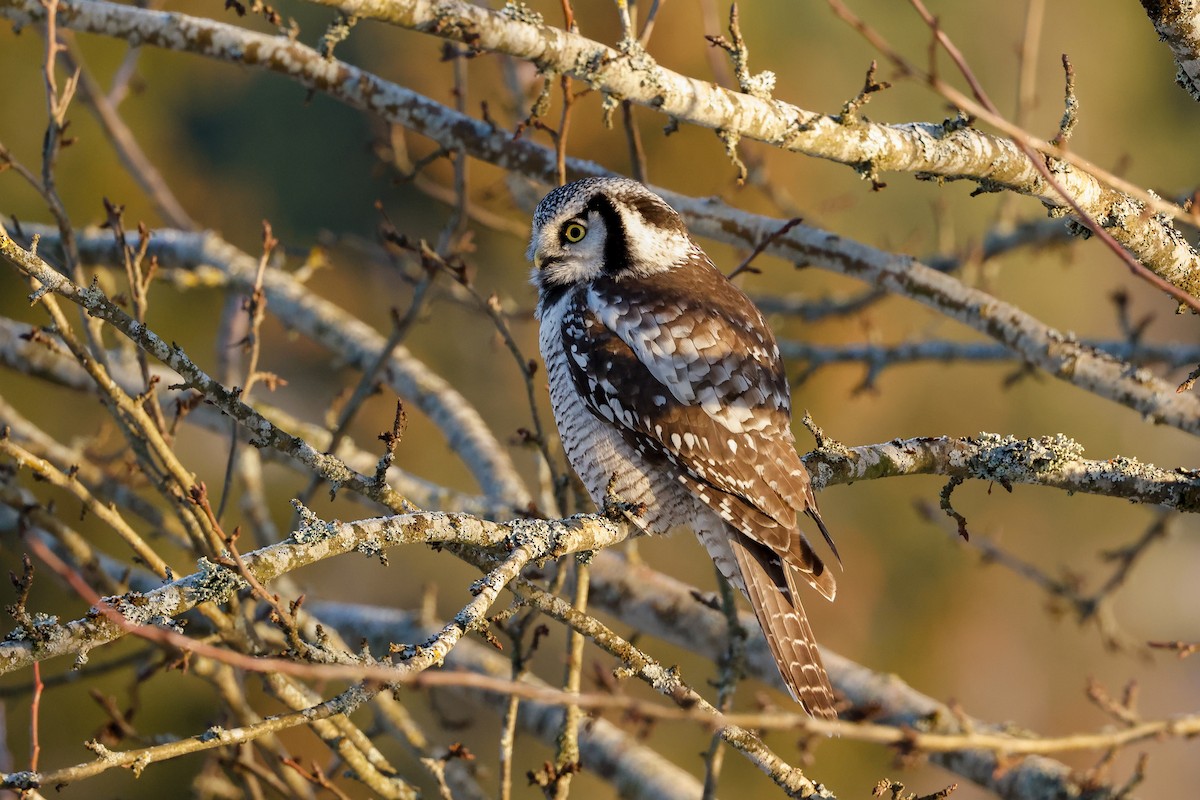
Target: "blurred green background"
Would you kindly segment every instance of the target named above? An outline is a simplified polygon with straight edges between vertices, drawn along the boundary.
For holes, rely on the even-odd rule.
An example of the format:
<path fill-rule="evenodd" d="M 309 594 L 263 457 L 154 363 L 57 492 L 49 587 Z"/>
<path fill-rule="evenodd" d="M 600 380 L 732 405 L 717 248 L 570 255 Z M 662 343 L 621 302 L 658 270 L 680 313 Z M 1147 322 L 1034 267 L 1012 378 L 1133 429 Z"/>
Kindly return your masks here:
<path fill-rule="evenodd" d="M 1136 679 L 1147 719 L 1195 711 L 1200 700 L 1199 663 L 1133 649 L 1109 653 L 1096 631 L 1055 612 L 1043 591 L 981 557 L 915 511 L 915 502 L 936 503 L 942 480 L 915 478 L 831 488 L 820 501 L 846 562 L 837 604 L 807 604 L 820 643 L 977 716 L 1057 736 L 1109 724 L 1084 696 L 1092 676 L 1114 691 Z M 412 291 L 393 271 L 340 244 L 352 237 L 375 238 L 381 206 L 402 233 L 435 241 L 451 214 L 376 157 L 388 133 L 380 122 L 280 78 L 191 55 L 145 49 L 122 115 L 194 219 L 251 253 L 259 251 L 261 220 L 269 220 L 296 267 L 314 246 L 327 245 L 331 268 L 318 272 L 309 286 L 387 334 L 391 309 L 407 310 Z M 794 408 L 808 409 L 829 435 L 851 445 L 919 435 L 1068 434 L 1093 458 L 1134 457 L 1166 467 L 1196 467 L 1195 439 L 1043 375 L 1006 383 L 1018 364 L 933 364 L 889 369 L 864 393 L 860 365 L 824 369 L 795 390 Z M 1200 171 L 1200 106 L 1173 84 L 1175 68 L 1138 4 L 1125 0 L 1063 0 L 1046 7 L 1029 130 L 1050 139 L 1062 115 L 1061 53 L 1072 58 L 1081 110 L 1072 150 L 1165 197 L 1193 191 Z M 747 143 L 742 147 L 809 223 L 878 247 L 916 255 L 969 252 L 995 224 L 1005 196 L 969 197 L 973 183 L 939 185 L 892 173 L 879 193 L 847 167 Z M 1084 337 L 1121 337 L 1110 295 L 1127 290 L 1133 317 L 1153 316 L 1145 337 L 1157 341 L 1196 341 L 1196 321 L 1129 275 L 1112 255 L 1091 241 L 1042 252 L 1019 251 L 964 276 L 1057 328 Z M 1093 591 L 1109 573 L 1098 553 L 1136 539 L 1153 520 L 1153 510 L 1121 501 L 1020 486 L 1012 494 L 975 482 L 954 494 L 975 535 L 990 538 L 1051 574 L 1079 573 Z M 811 110 L 835 114 L 858 91 L 875 52 L 820 1 L 744 3 L 740 19 L 754 69 L 778 74 L 777 97 Z M 427 310 L 405 344 L 472 401 L 504 442 L 530 421 L 519 373 L 489 324 L 442 296 Z M 1116 616 L 1129 641 L 1200 638 L 1200 525 L 1194 517 L 1175 520 L 1172 536 L 1148 555 L 1116 599 Z M 390 553 L 391 567 L 351 556 L 325 562 L 295 576 L 311 597 L 413 607 L 428 584 L 437 584 L 439 612 L 450 615 L 464 603 L 473 573 L 450 556 L 423 551 Z M 782 217 L 792 216 L 755 187 L 740 188 L 715 134 L 686 126 L 666 138 L 663 116 L 637 108 L 652 184 Z M 85 108 L 77 102 L 56 177 L 68 211 L 78 227 L 104 221 L 103 197 L 126 206 L 126 222 L 160 223 Z M 1014 110 L 1025 3 L 928 3 L 1004 113 Z M 45 110 L 41 75 L 45 44 L 34 29 L 16 33 L 0 27 L 0 141 L 24 164 L 39 169 Z M 451 105 L 452 70 L 436 39 L 364 21 L 336 51 L 339 57 Z M 342 388 L 358 379 L 321 349 L 268 321 L 262 366 L 289 381 L 270 400 L 318 423 Z M 970 330 L 892 297 L 859 316 L 809 325 L 773 318 L 778 336 L 826 343 L 976 338 Z M 957 779 L 930 767 L 899 771 L 886 751 L 845 740 L 820 745 L 810 772 L 846 797 L 865 796 L 881 776 L 897 777 L 922 794 Z M 149 323 L 204 366 L 211 366 L 223 295 L 157 287 Z M 95 401 L 0 371 L 0 392 L 46 430 L 66 439 L 94 434 L 102 414 Z M 470 261 L 478 287 L 528 312 L 533 306 L 522 237 L 475 225 Z M 212 698 L 201 682 L 175 674 L 149 683 L 136 721 L 143 733 L 193 734 L 214 722 Z M 42 767 L 55 768 L 90 758 L 81 745 L 104 721 L 84 686 L 72 685 L 46 695 Z M 664 2 L 649 49 L 664 67 L 713 80 L 701 3 Z M 1143 796 L 1175 796 L 1200 777 L 1195 744 L 1172 741 L 1127 749 L 1113 767 L 1119 783 L 1144 749 L 1153 752 Z M 413 410 L 397 463 L 416 474 L 474 492 L 470 476 L 429 422 Z M 151 768 L 138 780 L 121 771 L 62 791 L 62 797 L 162 797 L 181 789 L 200 762 L 195 757 Z M 763 258 L 742 285 L 752 292 L 847 297 L 863 288 L 848 279 Z M 582 96 L 573 114 L 568 153 L 629 173 L 624 133 L 602 125 L 599 96 Z M 906 2 L 855 0 L 850 5 L 916 64 L 926 64 L 929 32 Z M 953 114 L 941 99 L 916 83 L 900 81 L 863 109 L 874 122 L 938 121 Z M 641 543 L 645 559 L 706 589 L 713 585 L 711 564 L 690 537 Z M 468 61 L 467 110 L 478 116 L 481 100 L 505 126 L 515 121 L 497 56 Z M 529 214 L 510 203 L 501 170 L 471 163 L 471 199 L 523 227 Z M 183 439 L 188 464 L 212 487 L 222 482 L 226 438 L 197 433 Z M 11 171 L 0 174 L 0 213 L 28 221 L 51 220 L 39 198 Z M 697 775 L 707 737 L 682 726 L 662 725 L 649 738 Z M 105 86 L 127 51 L 124 43 L 83 35 L 76 38 L 90 68 Z M 773 796 L 774 788 L 739 757 L 726 758 L 723 797 Z M 579 2 L 576 9 L 583 34 L 612 44 L 620 35 L 613 3 Z M 394 399 L 384 394 L 368 402 L 351 433 L 366 448 L 390 423 Z M 6 700 L 8 744 L 18 769 L 28 757 L 28 700 Z M 0 269 L 0 314 L 37 323 L 23 282 Z M 333 12 L 285 1 L 276 8 L 299 23 L 302 41 L 314 45 Z M 277 525 L 291 520 L 287 501 L 308 481 L 282 468 L 269 468 Z M 494 770 L 495 720 L 485 717 L 456 733 Z M 171 2 L 166 8 L 269 31 L 259 18 L 238 18 L 214 2 Z M 34 593 L 40 607 L 75 619 L 84 609 L 44 580 Z M 704 666 L 668 646 L 646 645 L 701 684 Z M 557 639 L 542 647 L 540 675 L 555 680 L 563 651 Z M 536 326 L 524 312 L 513 325 L 527 356 L 536 356 Z M 522 738 L 517 770 L 538 768 L 549 751 Z M 320 501 L 315 511 L 344 518 L 374 514 L 357 505 Z M 722 244 L 703 242 L 716 263 L 730 267 L 744 255 Z M 1018 197 L 1011 210 L 1020 221 L 1043 218 L 1039 202 Z M 453 172 L 444 159 L 427 167 L 428 178 L 449 187 Z M 533 453 L 513 443 L 513 458 L 532 483 Z M 609 789 L 584 776 L 578 797 L 608 797 Z M 768 739 L 788 761 L 798 756 L 787 734 Z M 312 735 L 298 732 L 289 741 L 324 758 Z M 434 151 L 429 142 L 409 136 L 413 159 Z M 1072 766 L 1089 767 L 1099 754 L 1064 755 Z M 529 4 L 557 23 L 559 3 Z M 753 708 L 756 685 L 739 692 L 739 708 Z M 6 543 L 0 557 L 13 570 L 20 552 Z M 516 74 L 536 90 L 532 67 L 519 64 Z M 116 677 L 100 685 L 118 696 L 127 683 Z M 128 644 L 93 656 L 115 659 Z M 986 795 L 962 786 L 959 800 Z M 801 447 L 812 438 L 797 424 Z M 425 720 L 438 715 L 418 701 Z"/>

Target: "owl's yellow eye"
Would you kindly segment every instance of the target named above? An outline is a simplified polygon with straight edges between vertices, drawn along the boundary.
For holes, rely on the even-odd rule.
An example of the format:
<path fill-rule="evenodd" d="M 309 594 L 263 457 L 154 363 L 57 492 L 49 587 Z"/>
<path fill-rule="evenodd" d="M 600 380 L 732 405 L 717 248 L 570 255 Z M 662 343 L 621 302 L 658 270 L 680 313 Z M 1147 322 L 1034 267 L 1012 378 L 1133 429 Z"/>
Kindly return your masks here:
<path fill-rule="evenodd" d="M 577 221 L 573 221 L 567 223 L 563 228 L 561 234 L 564 241 L 570 243 L 576 243 L 580 241 L 585 237 L 587 230 L 585 225 Z"/>

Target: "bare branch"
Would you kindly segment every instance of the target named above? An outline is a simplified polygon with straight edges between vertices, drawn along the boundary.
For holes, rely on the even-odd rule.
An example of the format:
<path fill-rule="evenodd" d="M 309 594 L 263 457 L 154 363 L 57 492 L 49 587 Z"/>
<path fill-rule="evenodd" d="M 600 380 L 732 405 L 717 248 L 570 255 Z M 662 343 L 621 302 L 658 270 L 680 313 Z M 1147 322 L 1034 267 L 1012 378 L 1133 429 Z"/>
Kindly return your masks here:
<path fill-rule="evenodd" d="M 358 0 L 321 0 L 346 14 L 376 19 L 459 41 L 477 49 L 504 53 L 528 60 L 542 68 L 578 78 L 614 97 L 657 109 L 660 113 L 734 136 L 757 139 L 786 149 L 874 171 L 904 171 L 950 179 L 977 180 L 1032 196 L 1051 207 L 1064 208 L 1065 202 L 1014 140 L 989 136 L 968 128 L 926 123 L 894 125 L 862 124 L 848 129 L 836 119 L 784 103 L 727 90 L 666 70 L 647 58 L 634 59 L 585 37 L 509 14 L 451 0 L 433 6 L 411 0 L 398 1 L 381 8 Z M 437 139 L 444 138 L 443 115 L 428 107 L 428 100 L 341 62 L 325 60 L 318 52 L 288 39 L 253 34 L 227 25 L 185 15 L 145 11 L 98 0 L 60 0 L 61 23 L 74 29 L 124 38 L 134 34 L 145 43 L 283 72 L 304 84 Z M 1022 131 L 1021 142 L 1074 166 L 1055 175 L 1058 184 L 1088 217 L 1102 221 L 1111 235 L 1157 275 L 1192 296 L 1200 295 L 1200 257 L 1162 214 L 1187 216 L 1170 204 L 1109 187 L 1093 176 L 1098 170 L 1080 159 Z M 0 13 L 18 23 L 41 20 L 45 12 L 36 0 L 2 0 Z M 477 122 L 481 144 L 499 133 Z M 989 115 L 1009 135 L 1011 127 Z"/>
<path fill-rule="evenodd" d="M 1142 0 L 1142 5 L 1160 37 L 1169 47 L 1178 67 L 1176 82 L 1196 100 L 1200 102 L 1200 8 L 1188 0 Z"/>

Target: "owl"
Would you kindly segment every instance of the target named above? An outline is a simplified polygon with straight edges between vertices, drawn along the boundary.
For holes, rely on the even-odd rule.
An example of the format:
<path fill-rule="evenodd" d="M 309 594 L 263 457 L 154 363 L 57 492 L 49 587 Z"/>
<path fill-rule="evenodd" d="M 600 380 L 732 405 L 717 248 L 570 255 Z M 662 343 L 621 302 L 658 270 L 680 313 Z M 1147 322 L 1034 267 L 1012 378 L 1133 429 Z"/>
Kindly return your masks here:
<path fill-rule="evenodd" d="M 747 596 L 787 687 L 811 716 L 836 718 L 833 693 L 801 601 L 801 586 L 808 585 L 832 601 L 836 582 L 799 528 L 802 514 L 821 531 L 836 557 L 837 552 L 820 515 L 807 472 L 795 450 L 790 424 L 790 389 L 773 333 L 751 300 L 721 273 L 690 236 L 678 212 L 638 182 L 621 178 L 589 178 L 550 191 L 535 210 L 528 254 L 538 295 L 539 344 L 546 367 L 554 416 L 568 460 L 595 503 L 603 509 L 611 497 L 638 507 L 633 521 L 647 534 L 664 534 L 679 526 L 692 529 L 726 579 Z"/>

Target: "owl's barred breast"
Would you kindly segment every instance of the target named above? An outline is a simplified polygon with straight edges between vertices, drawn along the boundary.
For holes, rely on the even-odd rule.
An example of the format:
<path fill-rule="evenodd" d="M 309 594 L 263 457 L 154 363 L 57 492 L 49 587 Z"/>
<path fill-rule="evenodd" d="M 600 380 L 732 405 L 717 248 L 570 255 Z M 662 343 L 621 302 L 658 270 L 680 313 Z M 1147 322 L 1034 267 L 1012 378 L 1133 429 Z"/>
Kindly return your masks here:
<path fill-rule="evenodd" d="M 598 509 L 603 509 L 609 488 L 618 501 L 643 505 L 644 510 L 635 520 L 646 534 L 663 535 L 680 526 L 692 529 L 720 571 L 735 588 L 745 593 L 746 589 L 729 544 L 726 523 L 695 497 L 679 479 L 679 470 L 666 459 L 641 453 L 622 436 L 618 429 L 592 412 L 579 392 L 569 372 L 567 345 L 562 336 L 564 318 L 573 303 L 582 302 L 577 288 L 543 311 L 539 339 L 540 350 L 546 367 L 552 409 L 567 458 Z"/>
<path fill-rule="evenodd" d="M 552 409 L 566 456 L 598 508 L 603 508 L 610 483 L 615 497 L 622 502 L 644 504 L 646 510 L 637 520 L 646 533 L 665 534 L 674 526 L 692 524 L 697 504 L 692 496 L 678 480 L 675 469 L 664 459 L 651 460 L 631 446 L 614 426 L 601 420 L 586 405 L 584 399 L 575 389 L 567 361 L 569 355 L 561 333 L 563 318 L 572 302 L 576 302 L 576 292 L 569 292 L 543 312 L 538 343 L 546 366 Z"/>

